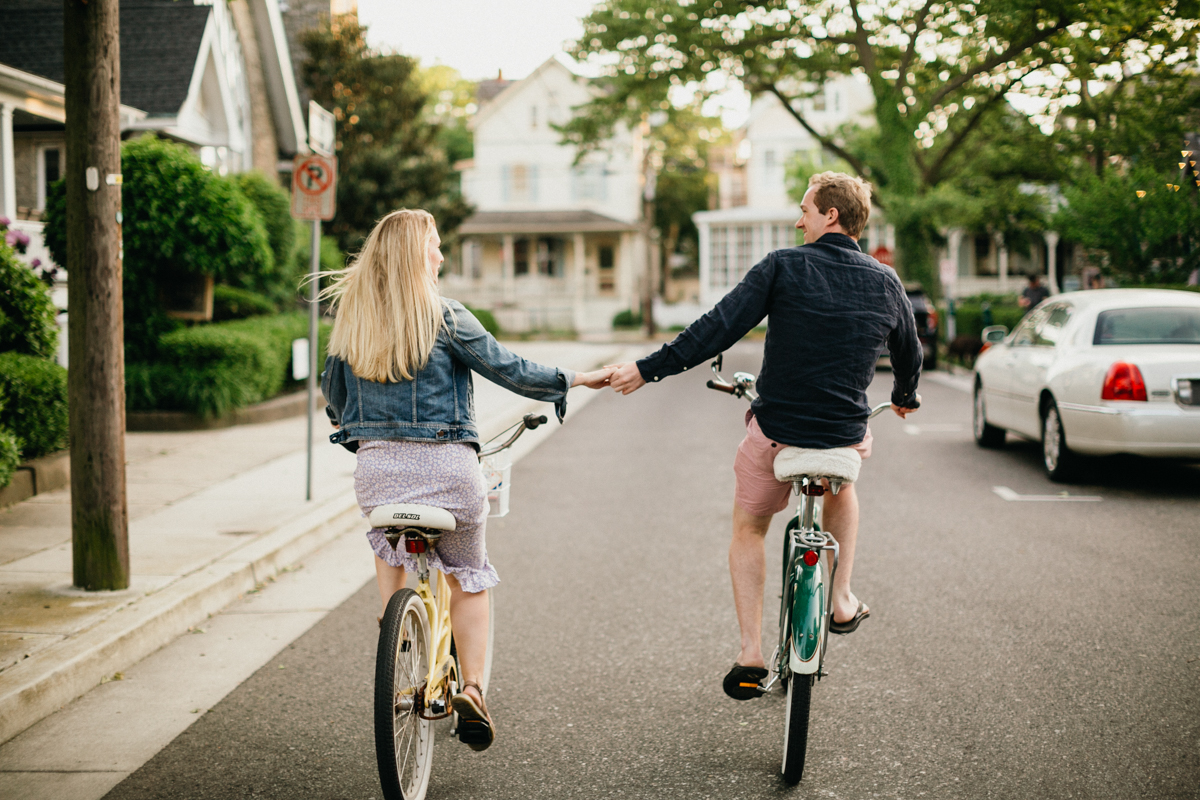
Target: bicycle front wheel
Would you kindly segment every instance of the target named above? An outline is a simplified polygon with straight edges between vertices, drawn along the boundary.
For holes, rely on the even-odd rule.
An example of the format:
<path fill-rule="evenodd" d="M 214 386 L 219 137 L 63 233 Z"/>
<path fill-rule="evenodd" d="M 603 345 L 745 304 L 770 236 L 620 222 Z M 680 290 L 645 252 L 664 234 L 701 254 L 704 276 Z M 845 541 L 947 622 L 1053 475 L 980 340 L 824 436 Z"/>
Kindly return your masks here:
<path fill-rule="evenodd" d="M 787 685 L 787 698 L 783 762 L 781 771 L 785 780 L 793 785 L 801 780 L 805 763 L 809 724 L 811 692 L 815 677 L 810 674 L 793 674 Z"/>
<path fill-rule="evenodd" d="M 378 766 L 384 800 L 422 800 L 426 794 L 431 770 L 434 739 L 431 722 L 420 717 L 423 703 L 422 694 L 428 673 L 430 658 L 430 628 L 424 604 L 418 595 L 410 589 L 402 589 L 391 597 L 381 623 L 377 655 L 375 689 L 375 736 Z"/>

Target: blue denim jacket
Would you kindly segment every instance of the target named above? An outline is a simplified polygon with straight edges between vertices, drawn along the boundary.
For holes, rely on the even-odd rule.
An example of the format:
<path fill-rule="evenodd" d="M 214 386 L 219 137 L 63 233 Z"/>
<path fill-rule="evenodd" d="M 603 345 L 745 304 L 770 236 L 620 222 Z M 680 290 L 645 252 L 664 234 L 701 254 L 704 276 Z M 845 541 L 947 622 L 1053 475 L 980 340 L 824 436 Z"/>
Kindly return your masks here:
<path fill-rule="evenodd" d="M 415 373 L 412 380 L 385 384 L 358 377 L 342 359 L 331 355 L 326 360 L 321 382 L 330 420 L 341 427 L 329 437 L 332 443 L 344 444 L 364 440 L 397 440 L 427 442 L 479 442 L 474 406 L 472 370 L 509 391 L 531 398 L 554 403 L 560 423 L 566 412 L 566 395 L 576 375 L 573 371 L 539 365 L 518 356 L 499 344 L 462 304 L 446 298 L 445 322 L 425 367 Z"/>

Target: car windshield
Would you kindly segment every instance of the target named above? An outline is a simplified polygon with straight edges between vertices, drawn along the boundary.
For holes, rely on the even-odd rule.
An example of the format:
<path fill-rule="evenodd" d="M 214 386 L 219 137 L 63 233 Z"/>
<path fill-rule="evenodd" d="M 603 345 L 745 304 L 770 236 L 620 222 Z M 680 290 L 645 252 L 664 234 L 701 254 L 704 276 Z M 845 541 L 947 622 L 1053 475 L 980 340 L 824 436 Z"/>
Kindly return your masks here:
<path fill-rule="evenodd" d="M 1093 341 L 1094 345 L 1157 344 L 1200 344 L 1200 308 L 1181 308 L 1162 307 L 1148 308 L 1115 309 L 1101 312 L 1098 317 Z"/>

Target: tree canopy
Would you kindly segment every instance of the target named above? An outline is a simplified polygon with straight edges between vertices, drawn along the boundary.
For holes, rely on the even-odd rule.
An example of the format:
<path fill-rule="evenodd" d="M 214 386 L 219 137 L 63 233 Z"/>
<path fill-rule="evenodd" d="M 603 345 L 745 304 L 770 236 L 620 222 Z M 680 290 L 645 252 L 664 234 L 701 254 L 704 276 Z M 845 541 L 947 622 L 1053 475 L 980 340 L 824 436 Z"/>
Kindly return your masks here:
<path fill-rule="evenodd" d="M 628 120 L 668 106 L 683 93 L 707 97 L 736 80 L 753 94 L 773 94 L 822 147 L 874 184 L 876 200 L 896 227 L 900 269 L 909 277 L 936 286 L 932 249 L 938 229 L 960 207 L 959 196 L 996 180 L 996 170 L 980 172 L 979 156 L 1002 160 L 1013 136 L 1024 145 L 1019 158 L 1003 160 L 1002 181 L 1042 180 L 1070 173 L 1071 157 L 1086 158 L 1097 173 L 1123 158 L 1168 147 L 1167 131 L 1183 132 L 1181 113 L 1197 104 L 1196 60 L 1199 0 L 1048 0 L 902 0 L 898 2 L 765 0 L 751 5 L 730 0 L 608 0 L 590 14 L 571 55 L 605 66 L 604 90 L 584 111 L 590 122 L 578 125 L 576 136 L 595 139 L 617 120 Z M 868 84 L 875 99 L 872 132 L 854 137 L 818 129 L 804 112 L 804 101 L 835 75 L 855 75 Z"/>
<path fill-rule="evenodd" d="M 337 120 L 338 187 L 336 216 L 327 228 L 346 252 L 356 251 L 379 218 L 398 208 L 423 208 L 434 215 L 445 242 L 471 210 L 458 190 L 458 179 L 440 136 L 442 128 L 424 113 L 428 97 L 419 80 L 416 61 L 403 55 L 381 53 L 367 47 L 365 28 L 350 17 L 324 18 L 322 25 L 303 34 L 302 41 L 308 57 L 299 70 L 315 101 L 332 112 Z"/>

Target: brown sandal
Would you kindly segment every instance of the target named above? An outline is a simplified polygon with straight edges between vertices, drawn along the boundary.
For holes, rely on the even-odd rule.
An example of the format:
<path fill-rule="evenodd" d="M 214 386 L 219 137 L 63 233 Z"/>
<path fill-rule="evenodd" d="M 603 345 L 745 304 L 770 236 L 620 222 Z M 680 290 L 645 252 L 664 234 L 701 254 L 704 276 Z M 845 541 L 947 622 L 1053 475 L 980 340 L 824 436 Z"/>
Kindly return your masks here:
<path fill-rule="evenodd" d="M 494 727 L 483 700 L 483 690 L 476 682 L 468 682 L 463 685 L 464 690 L 455 695 L 451 700 L 451 705 L 459 717 L 457 729 L 458 738 L 476 751 L 486 750 L 492 743 L 495 737 Z M 476 702 L 474 698 L 464 691 L 469 687 L 474 687 L 479 693 L 480 701 Z"/>

